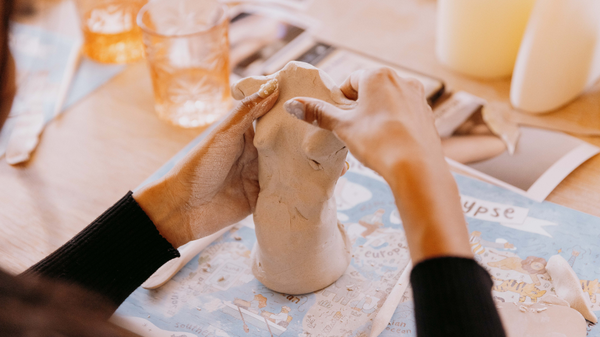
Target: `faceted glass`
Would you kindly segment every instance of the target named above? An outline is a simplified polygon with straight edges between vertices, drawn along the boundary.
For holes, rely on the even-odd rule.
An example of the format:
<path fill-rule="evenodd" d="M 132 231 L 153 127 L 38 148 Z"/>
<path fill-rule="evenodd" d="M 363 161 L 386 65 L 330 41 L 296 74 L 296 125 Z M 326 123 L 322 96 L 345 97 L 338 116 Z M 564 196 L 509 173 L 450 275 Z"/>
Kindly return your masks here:
<path fill-rule="evenodd" d="M 137 21 L 142 30 L 146 56 L 152 77 L 155 100 L 155 109 L 161 118 L 179 126 L 188 127 L 198 127 L 207 125 L 217 120 L 230 109 L 231 103 L 229 84 L 229 57 L 228 20 L 225 7 L 215 0 L 160 0 L 150 2 L 144 6 L 138 14 Z"/>
<path fill-rule="evenodd" d="M 148 0 L 79 0 L 77 4 L 81 19 L 81 25 L 84 37 L 83 53 L 93 60 L 105 63 L 129 63 L 142 58 L 143 54 L 142 33 L 135 20 L 137 13 Z"/>

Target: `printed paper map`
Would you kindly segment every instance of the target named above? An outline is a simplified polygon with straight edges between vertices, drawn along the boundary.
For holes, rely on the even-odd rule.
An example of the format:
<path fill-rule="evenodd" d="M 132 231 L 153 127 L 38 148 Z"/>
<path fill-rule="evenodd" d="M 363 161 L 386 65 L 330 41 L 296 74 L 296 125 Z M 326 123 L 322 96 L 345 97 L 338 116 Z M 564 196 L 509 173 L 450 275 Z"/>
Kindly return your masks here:
<path fill-rule="evenodd" d="M 145 336 L 294 336 L 337 337 L 368 336 L 373 319 L 408 261 L 408 251 L 400 218 L 390 190 L 383 179 L 351 158 L 351 170 L 337 182 L 336 193 L 339 220 L 344 223 L 354 244 L 352 263 L 344 275 L 334 284 L 317 293 L 298 296 L 275 293 L 261 285 L 251 274 L 249 255 L 255 241 L 254 228 L 243 227 L 234 228 L 192 260 L 170 281 L 160 289 L 151 291 L 140 288 L 133 293 L 116 312 L 115 321 Z M 552 255 L 560 254 L 567 259 L 581 280 L 582 288 L 590 296 L 593 311 L 600 315 L 600 219 L 548 202 L 538 203 L 510 191 L 456 174 L 471 238 L 471 246 L 477 260 L 494 278 L 493 295 L 496 301 L 532 303 L 554 292 L 545 269 L 546 262 Z M 416 336 L 411 292 L 410 287 L 382 336 Z M 600 327 L 590 327 L 588 336 L 600 336 Z"/>

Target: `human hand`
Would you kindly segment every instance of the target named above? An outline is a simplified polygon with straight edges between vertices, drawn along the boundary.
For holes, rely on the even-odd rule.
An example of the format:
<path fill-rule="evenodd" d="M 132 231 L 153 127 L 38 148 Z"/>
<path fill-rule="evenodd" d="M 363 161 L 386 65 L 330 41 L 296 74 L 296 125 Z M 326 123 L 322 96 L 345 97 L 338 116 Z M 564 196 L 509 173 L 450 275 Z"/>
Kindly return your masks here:
<path fill-rule="evenodd" d="M 223 122 L 200 143 L 163 178 L 135 192 L 133 196 L 155 225 L 161 234 L 176 248 L 188 242 L 211 234 L 248 216 L 254 209 L 259 191 L 258 176 L 257 151 L 253 144 L 254 132 L 252 122 L 270 110 L 279 97 L 279 93 L 276 79 L 265 84 L 258 92 L 245 98 L 228 116 Z"/>
<path fill-rule="evenodd" d="M 440 256 L 472 257 L 467 230 L 456 184 L 444 159 L 440 138 L 435 127 L 433 114 L 427 103 L 422 85 L 417 80 L 400 78 L 390 67 L 355 72 L 339 87 L 346 97 L 356 101 L 356 105 L 342 109 L 316 99 L 300 97 L 287 101 L 284 106 L 288 112 L 303 120 L 329 130 L 345 143 L 352 154 L 365 165 L 378 173 L 389 183 L 401 215 L 412 259 L 415 264 L 425 259 Z"/>
<path fill-rule="evenodd" d="M 431 109 L 427 103 L 422 84 L 416 80 L 400 78 L 392 68 L 378 68 L 378 69 L 354 72 L 340 87 L 346 97 L 358 103 L 349 109 L 342 109 L 317 99 L 301 97 L 286 102 L 285 107 L 288 112 L 310 123 L 316 122 L 318 126 L 331 131 L 348 146 L 351 153 L 361 162 L 387 179 L 393 176 L 397 165 L 407 162 L 428 162 L 438 165 L 444 161 L 440 140 L 435 126 Z"/>

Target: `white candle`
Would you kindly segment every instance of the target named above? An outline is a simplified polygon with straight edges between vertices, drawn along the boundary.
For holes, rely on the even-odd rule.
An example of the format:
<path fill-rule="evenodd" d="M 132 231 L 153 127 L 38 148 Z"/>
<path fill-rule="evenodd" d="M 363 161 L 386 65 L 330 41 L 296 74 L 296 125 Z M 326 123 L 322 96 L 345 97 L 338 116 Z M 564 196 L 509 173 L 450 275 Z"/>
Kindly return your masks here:
<path fill-rule="evenodd" d="M 474 77 L 489 79 L 507 77 L 512 73 L 521 40 L 535 0 L 438 0 L 438 11 L 436 53 L 440 62 L 455 71 Z"/>
<path fill-rule="evenodd" d="M 567 103 L 578 96 L 594 78 L 590 77 L 594 75 L 594 53 L 600 52 L 598 44 L 599 37 L 600 7 L 600 0 L 540 0 L 535 5 L 521 45 L 512 80 L 510 97 L 512 105 L 517 108 L 528 112 L 539 113 L 553 110 Z"/>

